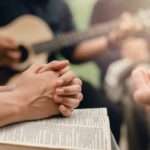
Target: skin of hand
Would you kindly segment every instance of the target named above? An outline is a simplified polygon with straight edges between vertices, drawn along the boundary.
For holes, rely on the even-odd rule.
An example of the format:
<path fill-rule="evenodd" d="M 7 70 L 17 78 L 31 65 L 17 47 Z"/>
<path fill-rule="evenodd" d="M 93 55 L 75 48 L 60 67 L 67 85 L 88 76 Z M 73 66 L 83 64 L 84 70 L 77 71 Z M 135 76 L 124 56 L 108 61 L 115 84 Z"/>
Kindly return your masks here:
<path fill-rule="evenodd" d="M 15 85 L 7 85 L 5 86 L 0 86 L 0 92 L 8 92 L 12 91 L 15 87 Z"/>
<path fill-rule="evenodd" d="M 113 43 L 117 43 L 117 42 L 122 40 L 128 36 L 137 32 L 139 32 L 143 30 L 144 28 L 144 26 L 142 20 L 138 21 L 137 21 L 132 17 L 130 13 L 126 12 L 124 12 L 121 16 L 120 23 L 118 24 L 118 28 L 114 30 L 110 33 L 108 37 L 109 37 L 109 39 L 110 43 L 115 44 Z"/>
<path fill-rule="evenodd" d="M 145 107 L 149 112 L 150 110 L 150 71 L 142 69 L 143 68 L 139 68 L 135 69 L 132 73 L 132 80 L 135 87 L 134 97 L 135 101 L 139 103 Z"/>
<path fill-rule="evenodd" d="M 40 70 L 39 73 L 44 72 L 50 70 L 56 71 L 59 72 L 60 76 L 58 80 L 57 81 L 57 87 L 55 92 L 54 99 L 53 97 L 55 103 L 59 104 L 59 111 L 65 116 L 71 116 L 73 110 L 78 107 L 83 98 L 83 96 L 81 92 L 82 82 L 71 69 L 67 64 L 69 64 L 69 62 L 67 61 L 60 61 L 62 62 L 56 61 L 54 61 L 52 62 Z M 66 64 L 66 68 L 65 66 Z"/>
<path fill-rule="evenodd" d="M 58 109 L 58 108 L 57 104 L 52 101 L 53 97 L 56 87 L 56 83 L 59 76 L 59 74 L 53 71 L 49 71 L 42 73 L 38 74 L 38 71 L 44 66 L 42 65 L 34 65 L 31 67 L 26 71 L 22 74 L 18 82 L 13 90 L 8 92 L 4 92 L 0 93 L 0 103 L 1 107 L 0 112 L 0 126 L 8 125 L 9 124 L 24 121 L 30 120 L 43 119 L 60 113 Z"/>
<path fill-rule="evenodd" d="M 55 61 L 46 65 L 35 65 L 30 68 L 21 75 L 20 79 L 16 85 L 12 87 L 6 87 L 1 88 L 1 91 L 6 91 L 0 93 L 1 97 L 0 102 L 3 109 L 1 109 L 0 114 L 1 121 L 0 126 L 3 126 L 12 123 L 29 120 L 33 120 L 46 118 L 61 113 L 65 116 L 71 116 L 72 112 L 79 104 L 83 97 L 81 93 L 81 87 L 82 83 L 80 79 L 78 79 L 68 66 L 68 61 L 63 61 L 61 62 Z M 61 102 L 59 101 L 61 97 Z"/>
<path fill-rule="evenodd" d="M 122 47 L 121 54 L 123 58 L 129 58 L 135 61 L 148 61 L 149 59 L 150 54 L 149 49 L 148 42 L 143 38 L 142 38 L 131 37 L 127 39 L 123 41 L 122 40 L 121 49 Z"/>
<path fill-rule="evenodd" d="M 53 102 L 53 97 L 56 87 L 56 83 L 59 76 L 59 74 L 53 71 L 49 71 L 45 72 L 39 74 L 38 71 L 44 66 L 42 65 L 34 65 L 31 67 L 26 71 L 22 74 L 15 88 L 12 92 L 16 98 L 15 97 L 16 104 L 20 107 L 22 112 L 20 118 L 22 118 L 24 120 L 33 120 L 45 118 L 58 114 L 59 114 L 58 106 Z"/>
<path fill-rule="evenodd" d="M 2 37 L 1 35 L 0 40 L 0 65 L 7 66 L 11 66 L 19 61 L 19 60 L 21 56 L 20 52 L 17 50 L 17 43 L 13 40 L 12 39 L 7 37 Z"/>

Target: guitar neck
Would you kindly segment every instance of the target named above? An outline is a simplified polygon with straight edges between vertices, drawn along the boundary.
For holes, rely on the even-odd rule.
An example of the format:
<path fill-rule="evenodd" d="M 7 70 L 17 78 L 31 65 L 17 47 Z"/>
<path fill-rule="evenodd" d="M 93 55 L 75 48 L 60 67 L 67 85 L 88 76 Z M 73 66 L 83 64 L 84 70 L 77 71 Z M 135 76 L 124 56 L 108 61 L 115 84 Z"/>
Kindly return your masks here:
<path fill-rule="evenodd" d="M 57 36 L 50 41 L 43 42 L 35 44 L 32 46 L 36 54 L 44 52 L 53 52 L 58 51 L 63 48 L 66 47 L 76 44 L 84 40 L 85 40 L 103 35 L 107 35 L 108 34 L 112 31 L 116 29 L 117 30 L 119 26 L 119 24 L 121 20 L 122 19 L 118 18 L 117 19 L 109 21 L 110 22 L 98 24 L 94 26 L 93 26 L 88 29 L 84 31 L 77 31 L 64 34 L 61 34 Z M 141 22 L 143 23 L 145 27 L 150 27 L 150 10 L 140 10 L 138 13 L 132 16 L 134 22 L 138 23 Z"/>
<path fill-rule="evenodd" d="M 109 32 L 118 26 L 118 20 L 114 20 L 107 23 L 98 24 L 84 31 L 77 31 L 64 34 L 61 34 L 52 39 L 52 40 L 35 44 L 32 45 L 33 48 L 35 53 L 38 54 L 44 52 L 50 52 L 58 51 L 63 48 L 66 47 L 76 44 L 84 40 L 85 40 L 99 36 L 108 34 Z"/>

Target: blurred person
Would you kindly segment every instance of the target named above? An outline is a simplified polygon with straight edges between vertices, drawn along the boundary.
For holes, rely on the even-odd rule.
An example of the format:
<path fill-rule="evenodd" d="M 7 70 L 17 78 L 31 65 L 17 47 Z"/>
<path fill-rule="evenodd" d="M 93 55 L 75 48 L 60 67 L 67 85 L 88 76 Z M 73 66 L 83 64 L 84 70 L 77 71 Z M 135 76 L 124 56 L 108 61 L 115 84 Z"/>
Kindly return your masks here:
<path fill-rule="evenodd" d="M 108 107 L 108 112 L 110 119 L 110 123 L 112 131 L 118 143 L 120 136 L 120 129 L 123 119 L 123 107 L 118 104 L 113 104 L 110 99 L 107 98 L 104 88 L 103 83 L 104 85 L 104 80 L 109 65 L 115 61 L 124 58 L 129 58 L 135 61 L 145 60 L 149 59 L 149 47 L 148 40 L 149 38 L 147 34 L 143 34 L 138 36 L 134 36 L 127 39 L 123 40 L 118 39 L 119 36 L 129 31 L 139 27 L 135 26 L 131 17 L 129 14 L 132 13 L 136 13 L 142 6 L 147 8 L 149 1 L 145 2 L 146 4 L 142 1 L 125 1 L 121 0 L 117 1 L 111 1 L 108 0 L 104 1 L 96 1 L 95 7 L 92 15 L 91 24 L 103 23 L 118 18 L 122 15 L 124 20 L 123 25 L 127 23 L 131 24 L 130 28 L 126 30 L 120 30 L 117 36 L 111 35 L 111 33 L 107 36 L 103 36 L 91 39 L 78 43 L 72 51 L 67 48 L 63 49 L 61 52 L 64 56 L 68 58 L 71 62 L 76 63 L 87 62 L 85 61 L 93 60 L 99 67 L 101 71 L 100 81 L 102 84 L 100 90 L 94 91 L 88 83 L 84 82 L 83 87 L 84 98 L 89 101 L 89 106 L 98 107 Z M 86 107 L 85 100 L 81 104 L 82 107 Z M 89 100 L 94 98 L 93 97 L 97 99 L 96 101 Z M 141 24 L 142 27 L 142 21 Z M 109 10 L 114 10 L 112 11 Z"/>
<path fill-rule="evenodd" d="M 145 32 L 140 32 L 129 38 L 124 40 L 116 40 L 116 43 L 111 45 L 112 46 L 107 47 L 107 51 L 106 51 L 102 54 L 104 55 L 98 54 L 93 57 L 94 62 L 97 64 L 101 71 L 100 77 L 101 85 L 100 89 L 101 93 L 101 97 L 106 100 L 107 100 L 108 104 L 111 99 L 109 98 L 108 100 L 104 87 L 104 82 L 107 72 L 107 70 L 110 64 L 114 62 L 123 58 L 129 58 L 135 61 L 148 60 L 150 55 L 149 52 L 149 35 Z M 128 18 L 130 23 L 130 18 L 132 21 L 132 17 L 128 15 L 137 13 L 140 9 L 149 9 L 150 3 L 150 1 L 132 0 L 126 0 L 128 1 L 120 0 L 97 0 L 95 6 L 94 5 L 94 10 L 92 15 L 91 24 L 92 25 L 99 23 L 103 23 L 120 17 L 120 15 L 126 16 L 128 21 Z M 117 116 L 119 119 L 120 118 L 118 122 L 114 119 L 117 117 L 111 114 L 110 115 L 113 121 L 112 122 L 112 128 L 117 135 L 117 139 L 119 139 L 120 134 L 119 127 L 121 126 L 123 119 L 123 109 L 120 103 L 116 104 L 114 108 L 118 112 Z M 142 143 L 143 149 L 145 143 L 144 140 L 146 141 L 146 138 L 143 138 L 143 140 L 140 140 L 139 143 Z M 139 126 L 139 133 L 141 133 L 142 129 L 140 129 L 140 124 Z M 114 127 L 117 126 L 117 128 Z M 142 21 L 141 22 L 143 25 Z"/>
<path fill-rule="evenodd" d="M 132 119 L 135 125 L 134 127 L 135 131 L 135 135 L 139 138 L 135 138 L 135 136 L 134 139 L 136 139 L 137 144 L 138 143 L 136 147 L 140 150 L 146 149 L 148 150 L 149 148 L 149 115 L 150 107 L 149 103 L 150 99 L 150 88 L 149 83 L 150 85 L 149 76 L 150 76 L 149 67 L 141 66 L 142 67 L 137 67 L 137 68 L 133 70 L 132 75 L 132 80 L 134 87 L 134 91 L 132 94 L 132 96 L 136 103 L 133 102 L 133 104 L 137 107 L 133 107 L 134 111 L 133 115 L 133 119 Z M 133 135 L 132 137 L 133 138 Z"/>
<path fill-rule="evenodd" d="M 48 64 L 41 64 L 33 65 L 20 76 L 19 81 L 15 85 L 11 86 L 1 86 L 0 89 L 0 127 L 10 124 L 23 121 L 35 120 L 47 118 L 59 114 L 66 116 L 71 116 L 73 111 L 79 104 L 82 99 L 81 88 L 82 83 L 80 79 L 76 77 L 75 73 L 71 70 L 68 65 L 68 61 L 54 61 Z"/>
<path fill-rule="evenodd" d="M 95 57 L 94 56 L 94 60 L 102 70 L 102 74 L 100 78 L 102 78 L 101 79 L 103 83 L 109 64 L 110 64 L 115 61 L 122 58 L 127 57 L 132 58 L 137 60 L 141 60 L 148 59 L 149 55 L 149 50 L 148 52 L 149 46 L 149 35 L 144 31 L 141 32 L 136 34 L 130 38 L 126 40 L 120 41 L 120 39 L 117 43 L 112 45 L 107 52 L 103 55 L 99 55 Z M 97 0 L 94 9 L 92 16 L 91 22 L 92 26 L 94 24 L 107 22 L 114 19 L 119 18 L 121 14 L 124 16 L 130 21 L 132 18 L 129 14 L 134 14 L 138 13 L 139 10 L 148 9 L 149 9 L 150 1 L 130 0 L 125 1 L 121 0 L 112 0 L 114 1 L 106 0 Z M 115 51 L 111 50 L 115 48 Z M 114 10 L 115 11 L 110 11 L 110 10 Z M 142 21 L 141 19 L 141 23 L 143 24 Z M 138 23 L 140 24 L 140 20 Z M 132 57 L 135 56 L 136 54 L 136 57 Z"/>

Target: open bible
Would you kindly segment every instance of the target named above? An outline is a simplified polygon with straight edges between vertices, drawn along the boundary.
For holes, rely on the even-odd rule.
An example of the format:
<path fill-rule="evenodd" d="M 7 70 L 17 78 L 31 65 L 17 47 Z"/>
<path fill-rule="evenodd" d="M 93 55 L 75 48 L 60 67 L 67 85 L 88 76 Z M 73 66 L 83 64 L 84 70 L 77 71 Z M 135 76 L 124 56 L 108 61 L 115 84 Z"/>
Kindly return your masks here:
<path fill-rule="evenodd" d="M 1 128 L 0 129 L 0 150 L 111 150 L 111 136 L 108 116 L 105 107 L 100 109 L 79 109 L 74 111 L 72 117 L 68 118 L 56 117 L 58 118 L 50 118 L 45 120 L 26 122 L 16 124 Z"/>

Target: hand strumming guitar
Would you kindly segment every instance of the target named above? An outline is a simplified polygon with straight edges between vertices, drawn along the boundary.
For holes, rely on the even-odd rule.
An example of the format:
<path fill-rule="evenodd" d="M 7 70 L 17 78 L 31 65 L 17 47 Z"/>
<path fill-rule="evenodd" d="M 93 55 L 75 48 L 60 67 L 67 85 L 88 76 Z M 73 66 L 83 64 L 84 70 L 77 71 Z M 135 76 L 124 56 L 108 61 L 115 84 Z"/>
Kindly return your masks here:
<path fill-rule="evenodd" d="M 12 39 L 7 37 L 2 37 L 1 35 L 0 40 L 0 66 L 8 66 L 10 67 L 18 62 L 21 56 L 20 52 L 18 51 L 17 50 L 17 44 Z"/>

